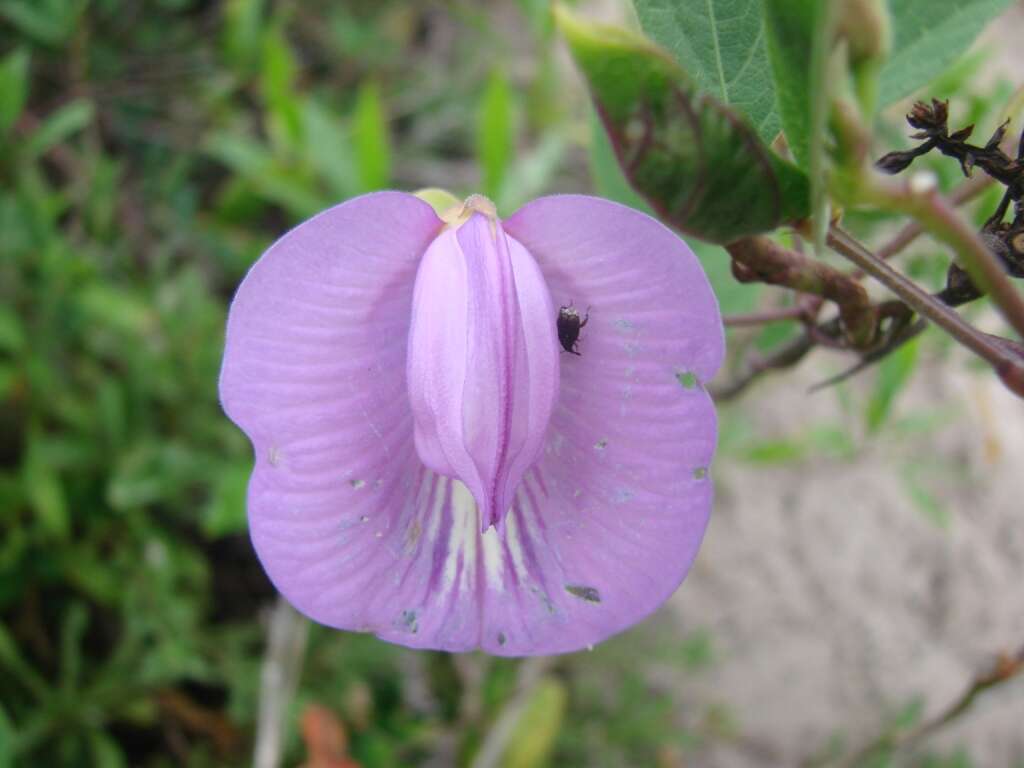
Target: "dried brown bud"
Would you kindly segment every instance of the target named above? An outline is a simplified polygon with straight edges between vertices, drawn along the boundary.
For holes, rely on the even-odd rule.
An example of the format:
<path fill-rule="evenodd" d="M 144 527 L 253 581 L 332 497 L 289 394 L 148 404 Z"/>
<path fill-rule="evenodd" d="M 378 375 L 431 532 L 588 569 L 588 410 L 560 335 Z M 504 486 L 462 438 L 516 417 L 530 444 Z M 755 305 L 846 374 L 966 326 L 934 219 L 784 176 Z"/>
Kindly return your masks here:
<path fill-rule="evenodd" d="M 876 161 L 876 167 L 883 172 L 890 174 L 897 174 L 909 167 L 915 158 L 928 152 L 936 146 L 935 140 L 930 140 L 914 149 L 903 151 L 896 151 L 888 153 Z"/>
<path fill-rule="evenodd" d="M 933 98 L 930 105 L 922 101 L 916 102 L 907 116 L 908 123 L 913 127 L 919 130 L 926 136 L 947 136 L 948 101 L 940 101 Z"/>
<path fill-rule="evenodd" d="M 890 174 L 896 174 L 906 169 L 913 161 L 916 156 L 912 151 L 895 151 L 887 154 L 876 161 L 876 167 L 883 172 Z"/>

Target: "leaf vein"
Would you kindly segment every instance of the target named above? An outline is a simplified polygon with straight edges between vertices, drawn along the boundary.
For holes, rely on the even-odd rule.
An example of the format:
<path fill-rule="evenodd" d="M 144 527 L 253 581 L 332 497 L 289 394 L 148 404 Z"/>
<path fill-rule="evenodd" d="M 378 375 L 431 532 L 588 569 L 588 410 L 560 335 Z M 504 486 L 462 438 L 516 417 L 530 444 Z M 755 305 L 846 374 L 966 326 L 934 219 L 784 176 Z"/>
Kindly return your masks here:
<path fill-rule="evenodd" d="M 724 102 L 731 103 L 729 92 L 729 85 L 725 78 L 724 71 L 719 42 L 719 38 L 718 23 L 712 0 L 706 0 L 709 21 L 711 25 L 712 37 L 715 60 Z"/>

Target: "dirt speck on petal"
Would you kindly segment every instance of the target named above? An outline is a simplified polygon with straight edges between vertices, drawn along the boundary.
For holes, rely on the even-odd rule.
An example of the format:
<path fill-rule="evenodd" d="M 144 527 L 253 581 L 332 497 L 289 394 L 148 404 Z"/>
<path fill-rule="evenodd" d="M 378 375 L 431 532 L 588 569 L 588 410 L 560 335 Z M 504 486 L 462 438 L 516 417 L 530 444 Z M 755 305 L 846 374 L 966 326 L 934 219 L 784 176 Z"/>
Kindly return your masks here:
<path fill-rule="evenodd" d="M 572 595 L 588 602 L 596 603 L 600 603 L 601 599 L 599 591 L 595 588 L 590 586 L 566 584 L 565 590 Z"/>

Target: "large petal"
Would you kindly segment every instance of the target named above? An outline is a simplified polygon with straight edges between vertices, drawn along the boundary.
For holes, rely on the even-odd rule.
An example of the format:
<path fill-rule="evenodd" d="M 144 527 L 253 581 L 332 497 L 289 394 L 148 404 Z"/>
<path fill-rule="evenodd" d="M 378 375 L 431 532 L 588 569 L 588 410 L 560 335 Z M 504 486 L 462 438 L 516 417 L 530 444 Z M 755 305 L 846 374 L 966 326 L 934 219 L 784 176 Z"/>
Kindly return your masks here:
<path fill-rule="evenodd" d="M 536 483 L 527 483 L 517 511 L 533 550 L 546 552 L 537 575 L 559 621 L 547 634 L 534 633 L 534 642 L 565 649 L 596 641 L 634 623 L 657 608 L 680 584 L 696 555 L 710 512 L 713 488 L 708 472 L 716 441 L 716 415 L 704 385 L 718 370 L 724 351 L 723 331 L 716 300 L 697 259 L 679 237 L 650 217 L 612 202 L 581 196 L 555 196 L 532 201 L 505 222 L 506 231 L 528 249 L 541 268 L 555 303 L 589 311 L 589 321 L 580 333 L 579 356 L 562 354 L 560 399 L 550 424 L 545 456 L 535 469 Z"/>
<path fill-rule="evenodd" d="M 408 502 L 421 471 L 412 440 L 412 420 L 406 392 L 405 363 L 413 284 L 421 256 L 443 226 L 428 204 L 409 194 L 386 192 L 357 198 L 328 210 L 288 232 L 259 259 L 240 286 L 229 313 L 220 391 L 225 412 L 247 433 L 255 448 L 255 466 L 248 493 L 250 530 L 256 551 L 274 584 L 298 608 L 319 621 L 348 629 L 374 625 L 365 603 L 373 597 L 373 580 L 395 563 L 376 536 Z"/>

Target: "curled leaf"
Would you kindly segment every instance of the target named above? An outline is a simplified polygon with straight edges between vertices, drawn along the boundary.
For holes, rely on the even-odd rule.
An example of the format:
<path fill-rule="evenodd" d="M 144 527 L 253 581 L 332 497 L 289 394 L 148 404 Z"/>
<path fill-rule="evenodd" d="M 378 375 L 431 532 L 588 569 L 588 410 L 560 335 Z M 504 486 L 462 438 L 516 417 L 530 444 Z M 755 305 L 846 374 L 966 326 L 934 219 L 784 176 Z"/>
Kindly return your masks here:
<path fill-rule="evenodd" d="M 588 82 L 593 100 L 628 180 L 665 220 L 680 230 L 712 242 L 726 243 L 804 219 L 809 213 L 808 179 L 800 170 L 773 154 L 744 119 L 709 94 L 699 92 L 666 53 L 645 39 L 621 29 L 583 23 L 559 7 L 556 16 L 573 56 Z"/>

